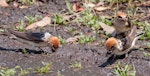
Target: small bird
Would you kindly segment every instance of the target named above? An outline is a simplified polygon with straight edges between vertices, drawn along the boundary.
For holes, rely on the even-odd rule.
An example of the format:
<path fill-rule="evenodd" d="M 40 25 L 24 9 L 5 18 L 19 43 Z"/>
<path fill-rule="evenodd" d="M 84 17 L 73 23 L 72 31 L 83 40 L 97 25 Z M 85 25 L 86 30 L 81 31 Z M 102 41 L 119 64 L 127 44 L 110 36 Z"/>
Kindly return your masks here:
<path fill-rule="evenodd" d="M 141 36 L 143 33 L 143 32 L 137 34 L 136 29 L 137 31 L 137 27 L 136 26 L 132 26 L 134 27 L 131 29 L 131 31 L 125 38 L 119 39 L 112 37 L 107 40 L 105 44 L 106 47 L 108 51 L 107 50 L 106 56 L 110 54 L 112 54 L 116 56 L 117 55 L 124 55 L 125 53 L 126 57 L 128 56 L 128 52 L 133 48 L 136 42 Z"/>
<path fill-rule="evenodd" d="M 39 47 L 43 47 L 50 46 L 50 48 L 51 48 L 53 52 L 57 50 L 58 49 L 60 45 L 60 42 L 58 38 L 59 37 L 53 36 L 49 33 L 47 32 L 43 33 L 37 32 L 38 33 L 28 32 L 23 32 L 15 31 L 11 29 L 7 29 L 7 32 L 14 35 L 15 36 L 17 40 L 21 41 L 23 43 L 30 44 L 28 45 Z"/>
<path fill-rule="evenodd" d="M 133 26 L 132 25 L 129 18 L 128 18 L 127 14 L 126 14 L 122 12 L 117 12 L 116 18 L 115 16 L 114 19 L 113 26 L 115 29 L 115 36 L 120 34 L 123 35 L 123 33 L 125 37 L 126 36 L 126 32 L 130 31 Z M 123 37 L 122 36 L 122 38 L 123 38 Z"/>

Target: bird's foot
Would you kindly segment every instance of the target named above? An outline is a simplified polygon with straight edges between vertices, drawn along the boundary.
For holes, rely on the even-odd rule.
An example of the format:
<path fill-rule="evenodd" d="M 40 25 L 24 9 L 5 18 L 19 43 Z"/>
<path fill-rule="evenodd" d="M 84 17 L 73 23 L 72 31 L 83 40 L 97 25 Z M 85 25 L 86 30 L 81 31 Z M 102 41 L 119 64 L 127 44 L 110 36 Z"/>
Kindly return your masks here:
<path fill-rule="evenodd" d="M 125 58 L 123 60 L 126 62 L 130 61 L 129 60 L 129 55 L 127 54 L 125 54 Z"/>

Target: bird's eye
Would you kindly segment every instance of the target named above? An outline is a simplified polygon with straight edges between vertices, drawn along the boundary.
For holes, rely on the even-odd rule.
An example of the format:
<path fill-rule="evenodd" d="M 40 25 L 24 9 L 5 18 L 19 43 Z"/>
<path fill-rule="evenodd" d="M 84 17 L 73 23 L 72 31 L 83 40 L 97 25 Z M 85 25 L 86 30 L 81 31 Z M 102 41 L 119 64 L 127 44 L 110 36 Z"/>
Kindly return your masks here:
<path fill-rule="evenodd" d="M 109 49 L 110 53 L 112 50 L 115 50 L 115 47 L 113 46 Z"/>
<path fill-rule="evenodd" d="M 122 17 L 120 16 L 117 17 L 120 19 L 122 19 Z"/>

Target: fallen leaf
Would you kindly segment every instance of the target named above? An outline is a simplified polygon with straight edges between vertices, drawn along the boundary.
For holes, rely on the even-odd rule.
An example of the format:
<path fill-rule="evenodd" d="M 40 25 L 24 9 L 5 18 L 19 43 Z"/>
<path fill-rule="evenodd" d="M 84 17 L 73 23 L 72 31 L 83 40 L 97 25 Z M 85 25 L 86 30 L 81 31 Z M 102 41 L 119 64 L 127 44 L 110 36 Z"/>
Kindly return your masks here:
<path fill-rule="evenodd" d="M 19 7 L 19 3 L 15 1 L 13 3 L 14 8 L 15 7 Z"/>
<path fill-rule="evenodd" d="M 148 1 L 144 1 L 141 3 L 136 3 L 136 6 L 141 7 L 139 6 L 143 6 L 147 7 L 145 6 L 149 7 L 150 5 L 150 1 L 146 0 Z"/>
<path fill-rule="evenodd" d="M 85 5 L 92 8 L 96 6 L 96 5 L 92 3 L 89 3 L 85 4 Z"/>
<path fill-rule="evenodd" d="M 106 33 L 111 34 L 116 30 L 111 26 L 109 26 L 101 22 L 99 22 L 99 24 L 103 29 Z"/>
<path fill-rule="evenodd" d="M 101 2 L 100 0 L 100 2 L 96 4 L 96 6 L 100 6 L 104 5 L 104 2 Z"/>
<path fill-rule="evenodd" d="M 101 11 L 106 10 L 111 8 L 109 7 L 97 6 L 93 8 L 95 9 L 93 10 L 99 11 Z"/>
<path fill-rule="evenodd" d="M 22 5 L 24 6 L 19 6 L 19 8 L 24 9 L 24 8 L 28 8 L 28 6 L 26 6 Z"/>
<path fill-rule="evenodd" d="M 76 12 L 80 12 L 84 10 L 84 8 L 79 4 L 81 3 L 77 2 L 72 6 L 73 11 Z"/>
<path fill-rule="evenodd" d="M 67 43 L 76 43 L 79 39 L 79 38 L 83 36 L 74 36 L 76 37 L 71 37 L 66 40 Z"/>
<path fill-rule="evenodd" d="M 8 7 L 9 6 L 6 0 L 0 0 L 0 6 L 4 7 Z"/>
<path fill-rule="evenodd" d="M 26 30 L 34 29 L 38 27 L 43 27 L 49 24 L 50 24 L 51 20 L 50 16 L 46 16 L 40 21 L 36 22 L 32 24 L 27 27 L 26 26 Z"/>

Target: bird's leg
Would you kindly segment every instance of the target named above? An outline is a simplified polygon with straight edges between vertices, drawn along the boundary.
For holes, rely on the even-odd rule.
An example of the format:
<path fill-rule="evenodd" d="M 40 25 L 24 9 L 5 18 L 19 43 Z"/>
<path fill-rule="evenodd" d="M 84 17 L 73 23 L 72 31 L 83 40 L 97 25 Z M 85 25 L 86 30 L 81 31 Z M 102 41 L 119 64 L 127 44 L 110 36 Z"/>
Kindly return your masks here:
<path fill-rule="evenodd" d="M 40 47 L 37 48 L 41 50 L 38 52 L 45 53 L 45 51 Z"/>
<path fill-rule="evenodd" d="M 129 57 L 129 54 L 127 53 L 125 53 L 125 58 L 122 60 L 128 61 Z"/>
<path fill-rule="evenodd" d="M 116 57 L 116 55 L 114 55 L 112 61 L 114 61 Z"/>
<path fill-rule="evenodd" d="M 125 59 L 126 58 L 129 56 L 127 52 L 125 55 Z"/>
<path fill-rule="evenodd" d="M 54 47 L 51 47 L 52 52 L 55 52 L 56 51 Z"/>
<path fill-rule="evenodd" d="M 110 65 L 114 63 L 115 61 L 116 55 L 113 54 L 107 61 L 108 61 Z"/>
<path fill-rule="evenodd" d="M 113 55 L 110 56 L 108 60 L 110 63 L 114 61 L 116 57 L 117 56 L 113 54 Z"/>

